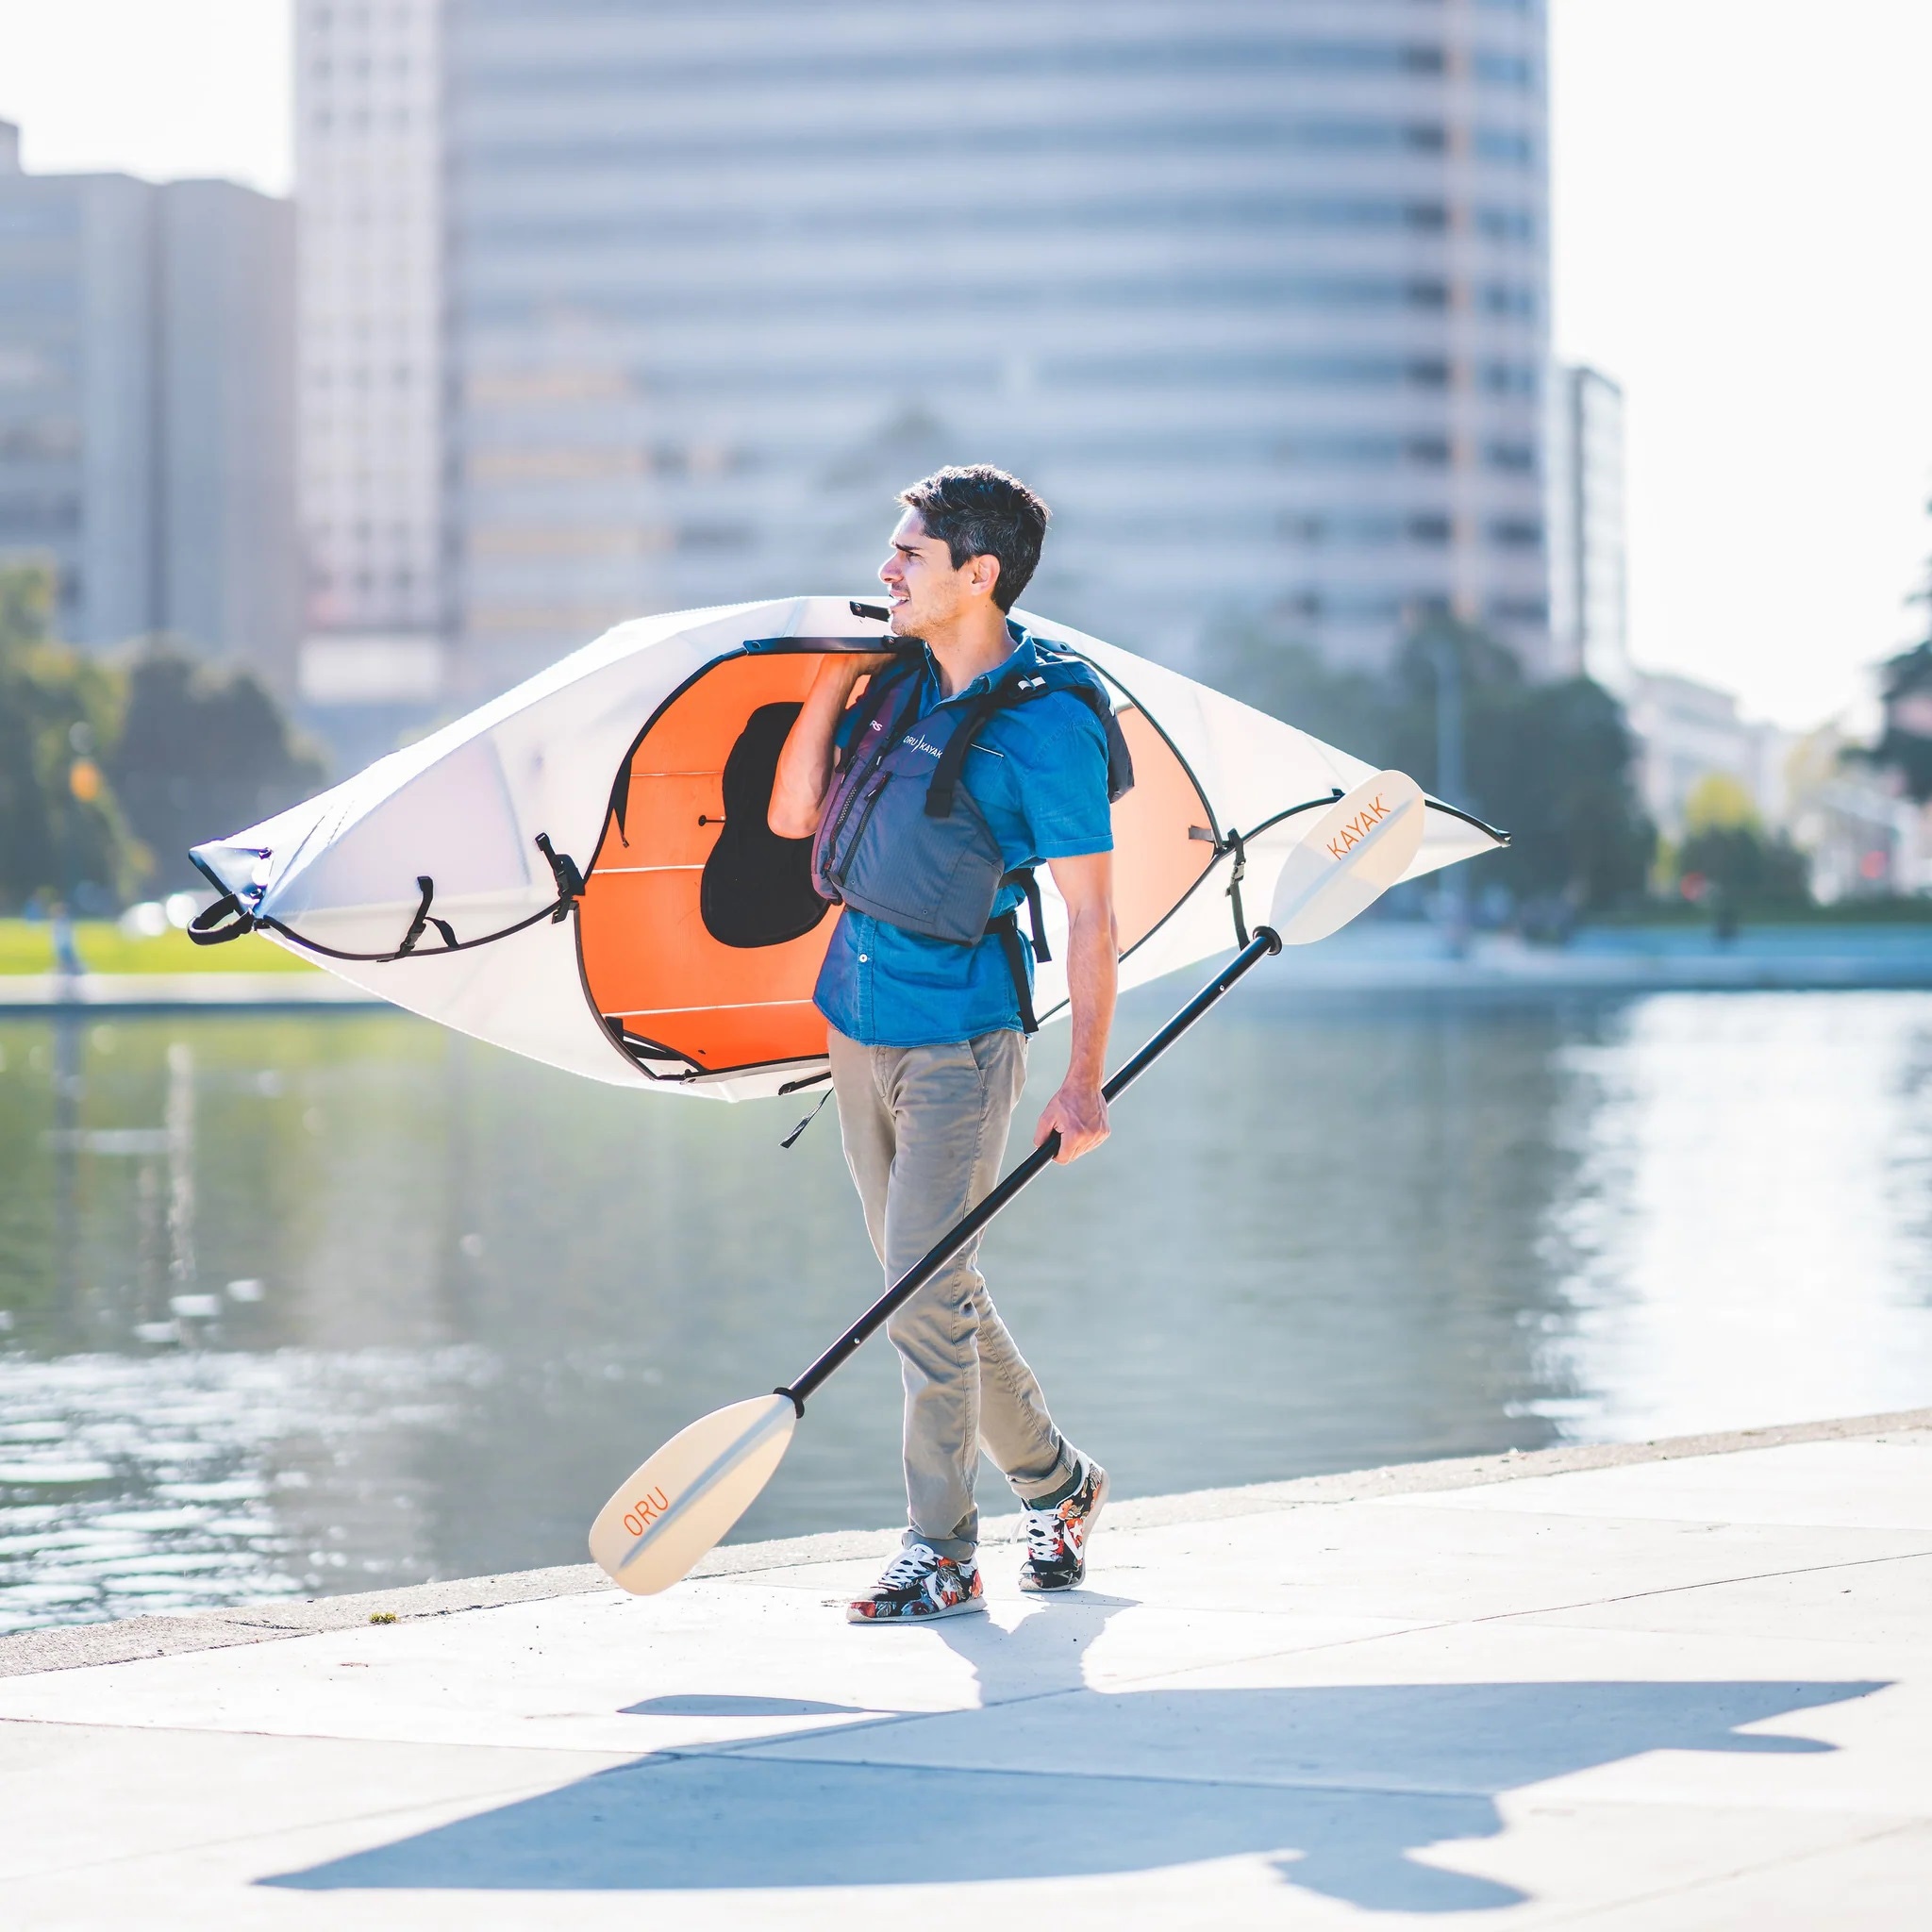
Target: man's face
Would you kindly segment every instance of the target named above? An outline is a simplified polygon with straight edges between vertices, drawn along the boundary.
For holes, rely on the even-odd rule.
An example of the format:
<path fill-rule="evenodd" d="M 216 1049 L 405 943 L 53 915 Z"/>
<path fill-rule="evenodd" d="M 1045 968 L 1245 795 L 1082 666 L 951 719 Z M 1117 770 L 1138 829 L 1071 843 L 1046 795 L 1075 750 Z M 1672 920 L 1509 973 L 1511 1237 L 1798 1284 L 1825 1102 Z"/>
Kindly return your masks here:
<path fill-rule="evenodd" d="M 927 534 L 918 512 L 908 509 L 893 531 L 891 553 L 877 574 L 888 591 L 890 608 L 889 631 L 897 636 L 923 637 L 954 622 L 971 607 L 989 598 L 999 571 L 996 559 L 989 556 L 972 558 L 956 572 L 947 542 Z"/>

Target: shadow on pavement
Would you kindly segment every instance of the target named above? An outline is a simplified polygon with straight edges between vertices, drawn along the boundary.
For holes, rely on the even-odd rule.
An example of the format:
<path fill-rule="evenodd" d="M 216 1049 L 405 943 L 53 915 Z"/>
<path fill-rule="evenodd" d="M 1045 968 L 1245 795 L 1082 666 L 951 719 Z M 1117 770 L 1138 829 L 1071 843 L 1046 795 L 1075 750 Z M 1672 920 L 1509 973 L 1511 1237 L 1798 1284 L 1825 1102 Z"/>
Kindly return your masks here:
<path fill-rule="evenodd" d="M 651 1697 L 622 1708 L 622 1715 L 757 1718 L 774 1719 L 812 1716 L 861 1716 L 869 1713 L 856 1707 L 811 1700 L 722 1694 L 686 1694 Z"/>
<path fill-rule="evenodd" d="M 1089 1689 L 1080 1659 L 1123 1600 L 1082 1593 L 1038 1607 L 1012 1632 L 975 1617 L 912 1631 L 862 1631 L 854 1641 L 879 1643 L 941 1640 L 974 1665 L 983 1691 L 978 1709 L 897 1716 L 759 1740 L 658 1753 L 543 1795 L 262 1883 L 295 1890 L 715 1890 L 960 1882 L 1140 1872 L 1241 1855 L 1266 1855 L 1290 1884 L 1372 1909 L 1448 1912 L 1521 1904 L 1516 1889 L 1418 1860 L 1414 1852 L 1499 1833 L 1498 1793 L 1656 1750 L 1806 1754 L 1836 1748 L 1803 1737 L 1740 1735 L 1739 1727 L 1857 1698 L 1886 1686 L 1877 1682 L 1511 1682 L 1250 1689 Z M 847 1707 L 721 1694 L 650 1698 L 626 1709 L 658 1714 L 787 1717 L 843 1713 Z"/>

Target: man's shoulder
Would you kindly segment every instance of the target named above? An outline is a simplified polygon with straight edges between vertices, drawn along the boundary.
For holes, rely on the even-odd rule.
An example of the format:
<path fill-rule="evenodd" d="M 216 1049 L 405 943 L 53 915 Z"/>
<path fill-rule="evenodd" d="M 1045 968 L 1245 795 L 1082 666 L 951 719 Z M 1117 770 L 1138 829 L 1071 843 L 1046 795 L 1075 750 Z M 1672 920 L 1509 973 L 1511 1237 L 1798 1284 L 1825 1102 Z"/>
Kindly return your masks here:
<path fill-rule="evenodd" d="M 1103 730 L 1097 724 L 1112 703 L 1105 683 L 1093 667 L 1046 639 L 1029 639 L 1030 656 L 1023 664 L 1015 687 L 1016 701 L 1005 708 L 1014 717 L 1037 722 L 1047 735 L 1063 737 L 1080 732 L 1083 721 Z"/>
<path fill-rule="evenodd" d="M 1105 757 L 1106 729 L 1092 703 L 1070 679 L 1038 697 L 1001 709 L 991 722 L 986 733 L 1001 749 L 1011 749 L 1030 758 L 1052 759 L 1060 758 L 1087 743 L 1097 745 Z M 1104 689 L 1094 677 L 1091 689 L 1105 697 Z"/>

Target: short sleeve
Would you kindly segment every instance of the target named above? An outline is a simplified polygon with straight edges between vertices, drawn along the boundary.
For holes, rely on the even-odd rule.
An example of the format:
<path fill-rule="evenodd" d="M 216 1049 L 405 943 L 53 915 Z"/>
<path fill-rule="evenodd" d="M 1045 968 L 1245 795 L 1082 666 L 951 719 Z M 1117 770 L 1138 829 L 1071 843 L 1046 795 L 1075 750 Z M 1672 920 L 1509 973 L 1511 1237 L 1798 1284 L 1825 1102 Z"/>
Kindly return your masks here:
<path fill-rule="evenodd" d="M 1023 777 L 1022 803 L 1033 850 L 1041 859 L 1078 857 L 1113 850 L 1111 812 L 1108 793 L 1108 769 L 1107 733 L 1099 719 L 1084 704 L 1058 697 L 1040 707 L 1034 716 L 1039 725 Z"/>

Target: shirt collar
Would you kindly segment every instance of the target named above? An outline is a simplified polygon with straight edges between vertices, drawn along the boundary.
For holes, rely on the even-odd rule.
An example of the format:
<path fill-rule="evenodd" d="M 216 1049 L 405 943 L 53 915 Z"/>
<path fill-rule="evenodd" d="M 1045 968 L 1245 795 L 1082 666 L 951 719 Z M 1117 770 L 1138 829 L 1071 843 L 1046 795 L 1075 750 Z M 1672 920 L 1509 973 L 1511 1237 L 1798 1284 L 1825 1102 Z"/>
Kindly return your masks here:
<path fill-rule="evenodd" d="M 990 671 L 981 674 L 949 697 L 935 699 L 940 703 L 951 704 L 980 695 L 1012 672 L 1030 670 L 1036 667 L 1038 660 L 1036 641 L 1024 627 L 1009 617 L 1005 622 L 1013 648 L 1008 657 Z M 926 677 L 934 693 L 940 690 L 939 670 L 928 644 L 923 646 Z"/>

